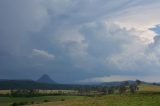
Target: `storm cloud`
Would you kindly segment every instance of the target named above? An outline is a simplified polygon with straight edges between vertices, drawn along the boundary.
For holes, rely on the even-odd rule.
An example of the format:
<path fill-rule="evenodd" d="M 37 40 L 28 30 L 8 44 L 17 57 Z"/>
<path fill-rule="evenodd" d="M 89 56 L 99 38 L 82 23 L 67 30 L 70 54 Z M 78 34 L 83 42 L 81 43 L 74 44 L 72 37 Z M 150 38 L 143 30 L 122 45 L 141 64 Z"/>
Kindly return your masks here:
<path fill-rule="evenodd" d="M 43 74 L 49 74 L 52 78 L 58 82 L 69 83 L 85 81 L 93 81 L 101 79 L 100 81 L 107 81 L 109 76 L 125 76 L 126 78 L 146 80 L 145 76 L 160 74 L 159 67 L 160 69 L 159 32 L 159 27 L 160 21 L 158 12 L 160 4 L 158 0 L 153 1 L 147 0 L 110 0 L 46 0 L 1 0 L 0 3 L 0 71 L 0 78 L 7 79 L 5 78 L 14 79 L 36 79 Z M 121 77 L 115 77 L 118 78 L 124 79 Z"/>

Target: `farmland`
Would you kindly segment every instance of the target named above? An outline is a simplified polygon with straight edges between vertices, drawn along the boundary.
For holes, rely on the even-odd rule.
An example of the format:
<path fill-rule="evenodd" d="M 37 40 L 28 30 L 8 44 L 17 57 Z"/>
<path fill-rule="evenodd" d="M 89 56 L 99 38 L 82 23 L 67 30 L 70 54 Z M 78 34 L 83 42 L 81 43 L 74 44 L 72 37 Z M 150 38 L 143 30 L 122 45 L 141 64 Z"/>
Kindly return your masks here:
<path fill-rule="evenodd" d="M 24 103 L 30 106 L 160 106 L 160 86 L 153 85 L 149 85 L 141 84 L 143 85 L 139 85 L 139 91 L 133 94 L 132 93 L 118 94 L 101 95 L 83 96 L 46 96 L 28 97 L 0 97 L 0 106 L 9 106 L 14 103 Z M 57 90 L 40 90 L 41 93 L 49 93 L 58 92 Z M 8 93 L 11 91 L 7 90 L 1 90 L 0 92 L 3 93 Z M 75 91 L 69 90 L 62 90 L 61 92 L 73 92 Z"/>
<path fill-rule="evenodd" d="M 160 90 L 160 86 L 153 85 L 149 85 L 141 84 L 139 87 L 139 91 L 142 92 L 140 91 L 145 92 L 143 91 L 148 92 L 146 91 L 151 92 L 149 91 L 155 92 L 159 92 Z"/>
<path fill-rule="evenodd" d="M 97 97 L 87 97 L 75 99 L 69 99 L 65 101 L 59 101 L 47 103 L 36 105 L 32 105 L 35 106 L 159 106 L 160 102 L 159 99 L 160 101 L 160 95 L 144 95 L 138 94 L 134 95 L 130 94 L 132 95 L 128 94 L 130 95 L 113 95 Z"/>
<path fill-rule="evenodd" d="M 160 104 L 160 94 L 156 93 L 148 93 L 144 94 L 124 94 L 120 95 L 120 94 L 101 96 L 87 97 L 89 96 L 52 96 L 34 97 L 29 98 L 21 97 L 22 98 L 18 97 L 0 97 L 0 102 L 1 106 L 8 106 L 14 102 L 27 102 L 32 106 L 159 106 Z M 48 101 L 45 101 L 46 100 Z"/>
<path fill-rule="evenodd" d="M 29 104 L 38 104 L 46 102 L 50 102 L 61 101 L 65 99 L 69 100 L 70 99 L 82 98 L 80 97 L 76 96 L 78 97 L 72 96 L 42 96 L 40 97 L 28 97 L 30 98 L 26 97 L 0 97 L 0 106 L 10 106 L 12 103 L 17 102 L 15 103 L 20 103 L 24 102 L 22 103 L 27 102 Z"/>

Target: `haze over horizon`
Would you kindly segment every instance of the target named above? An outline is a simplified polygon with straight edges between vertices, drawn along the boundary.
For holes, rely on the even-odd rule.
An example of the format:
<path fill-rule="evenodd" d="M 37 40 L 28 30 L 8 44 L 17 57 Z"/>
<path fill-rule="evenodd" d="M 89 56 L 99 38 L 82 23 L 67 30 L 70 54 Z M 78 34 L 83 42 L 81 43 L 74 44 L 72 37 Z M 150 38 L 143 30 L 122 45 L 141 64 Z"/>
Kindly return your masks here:
<path fill-rule="evenodd" d="M 154 82 L 160 82 L 160 16 L 159 12 L 160 8 L 160 0 L 0 0 L 0 79 L 30 79 L 37 80 L 42 74 L 47 74 L 54 80 L 61 83 L 96 82 L 120 81 L 127 80 L 134 80 L 139 79 L 143 81 Z"/>

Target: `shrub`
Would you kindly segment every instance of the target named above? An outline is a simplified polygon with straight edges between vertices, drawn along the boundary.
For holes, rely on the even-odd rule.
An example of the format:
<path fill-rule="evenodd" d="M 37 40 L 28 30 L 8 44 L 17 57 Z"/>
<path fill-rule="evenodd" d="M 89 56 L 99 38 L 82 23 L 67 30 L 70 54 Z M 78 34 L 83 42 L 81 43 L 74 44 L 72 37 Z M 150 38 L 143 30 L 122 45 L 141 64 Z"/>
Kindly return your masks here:
<path fill-rule="evenodd" d="M 23 106 L 28 104 L 28 102 L 21 102 L 17 105 L 22 106 Z"/>
<path fill-rule="evenodd" d="M 18 103 L 15 102 L 10 105 L 11 106 L 18 106 Z"/>
<path fill-rule="evenodd" d="M 34 104 L 34 101 L 31 101 L 31 104 Z"/>
<path fill-rule="evenodd" d="M 65 101 L 64 97 L 63 99 L 62 97 L 61 101 Z"/>
<path fill-rule="evenodd" d="M 44 102 L 49 102 L 49 100 L 44 100 Z"/>

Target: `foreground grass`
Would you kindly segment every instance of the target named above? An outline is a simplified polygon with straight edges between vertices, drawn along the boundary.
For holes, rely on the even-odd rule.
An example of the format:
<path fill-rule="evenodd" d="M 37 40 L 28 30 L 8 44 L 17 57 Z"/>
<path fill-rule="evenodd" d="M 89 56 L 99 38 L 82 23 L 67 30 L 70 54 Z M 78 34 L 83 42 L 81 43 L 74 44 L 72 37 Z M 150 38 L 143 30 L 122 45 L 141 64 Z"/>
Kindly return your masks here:
<path fill-rule="evenodd" d="M 124 94 L 122 95 L 118 94 L 114 95 L 98 96 L 93 97 L 77 96 L 52 96 L 34 97 L 30 98 L 10 97 L 0 97 L 0 106 L 9 106 L 11 103 L 16 102 L 27 102 L 32 103 L 30 102 L 34 101 L 34 104 L 30 106 L 160 106 L 160 94 L 158 93 L 145 93 L 141 94 L 139 93 L 137 94 Z M 44 102 L 44 100 L 49 100 L 46 102 Z"/>
<path fill-rule="evenodd" d="M 71 100 L 69 99 L 73 100 L 80 99 L 80 98 L 84 98 L 85 97 L 71 96 L 43 96 L 39 97 L 0 97 L 0 106 L 10 106 L 12 103 L 17 102 L 15 103 L 27 102 L 28 104 L 32 104 L 32 103 L 36 104 L 40 104 L 46 102 L 44 101 L 51 102 L 62 101 L 67 100 Z"/>
<path fill-rule="evenodd" d="M 98 96 L 94 97 L 79 98 L 73 99 L 75 98 L 71 99 L 68 99 L 64 101 L 49 102 L 47 103 L 32 105 L 33 106 L 160 106 L 160 94 L 150 94 L 146 93 L 148 94 L 135 94 L 119 95 L 113 95 L 97 97 Z"/>

